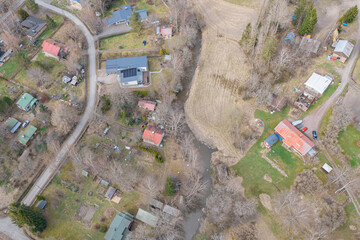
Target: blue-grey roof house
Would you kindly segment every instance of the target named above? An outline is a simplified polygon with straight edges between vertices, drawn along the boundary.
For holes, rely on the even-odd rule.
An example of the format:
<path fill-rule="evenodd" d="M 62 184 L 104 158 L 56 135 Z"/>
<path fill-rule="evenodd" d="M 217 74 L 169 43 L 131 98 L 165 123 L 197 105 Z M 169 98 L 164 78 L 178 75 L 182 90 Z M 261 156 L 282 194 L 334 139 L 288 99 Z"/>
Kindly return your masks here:
<path fill-rule="evenodd" d="M 106 74 L 112 74 L 114 73 L 119 75 L 120 79 L 120 84 L 124 87 L 129 86 L 148 85 L 150 82 L 150 77 L 149 73 L 147 57 L 145 56 L 141 56 L 139 57 L 135 57 L 121 58 L 109 60 L 106 60 Z"/>
<path fill-rule="evenodd" d="M 269 148 L 276 143 L 279 139 L 276 134 L 272 134 L 267 138 L 265 139 L 264 143 L 267 148 Z"/>
<path fill-rule="evenodd" d="M 111 224 L 104 238 L 107 240 L 124 240 L 129 232 L 133 223 L 134 219 L 134 217 L 130 214 L 126 212 L 121 212 L 116 215 Z"/>
<path fill-rule="evenodd" d="M 124 5 L 118 10 L 113 12 L 111 17 L 106 20 L 107 21 L 107 25 L 118 24 L 122 24 L 124 23 L 129 24 L 130 21 L 129 20 L 131 15 L 133 11 L 132 7 L 129 5 Z M 147 18 L 147 13 L 145 9 L 134 11 L 139 14 L 141 20 L 143 20 Z"/>

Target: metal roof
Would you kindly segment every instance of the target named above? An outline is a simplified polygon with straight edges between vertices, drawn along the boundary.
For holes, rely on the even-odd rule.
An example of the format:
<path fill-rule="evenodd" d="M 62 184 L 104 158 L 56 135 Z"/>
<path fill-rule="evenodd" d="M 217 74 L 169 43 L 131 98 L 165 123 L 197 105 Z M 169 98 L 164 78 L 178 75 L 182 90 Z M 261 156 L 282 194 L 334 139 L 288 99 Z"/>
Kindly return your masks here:
<path fill-rule="evenodd" d="M 22 108 L 24 109 L 28 106 L 32 107 L 32 105 L 38 100 L 31 95 L 27 93 L 24 93 L 17 102 L 16 104 Z"/>
<path fill-rule="evenodd" d="M 36 36 L 44 27 L 47 24 L 46 21 L 40 19 L 33 16 L 28 16 L 21 24 L 22 26 L 28 29 L 25 34 L 32 37 Z"/>
<path fill-rule="evenodd" d="M 307 51 L 315 54 L 317 53 L 320 46 L 321 42 L 317 40 L 308 38 L 307 37 L 303 37 L 300 43 L 299 48 L 305 51 Z"/>
<path fill-rule="evenodd" d="M 275 131 L 283 141 L 283 144 L 289 148 L 291 147 L 300 154 L 304 155 L 310 151 L 315 144 L 302 133 L 287 120 L 284 120 L 278 124 L 275 128 Z"/>
<path fill-rule="evenodd" d="M 163 209 L 163 212 L 167 213 L 175 217 L 176 217 L 180 215 L 180 211 L 179 210 L 168 205 L 165 205 Z"/>
<path fill-rule="evenodd" d="M 121 240 L 125 239 L 126 235 L 129 231 L 129 228 L 134 219 L 134 217 L 130 214 L 126 212 L 121 212 L 116 215 L 111 224 L 104 238 L 107 240 Z"/>
<path fill-rule="evenodd" d="M 31 125 L 29 125 L 25 130 L 20 132 L 18 136 L 18 141 L 23 144 L 26 145 L 27 145 L 27 144 L 30 140 L 32 136 L 36 133 L 37 129 L 37 128 Z"/>
<path fill-rule="evenodd" d="M 113 12 L 111 17 L 107 19 L 106 18 L 107 24 L 108 25 L 110 25 L 119 22 L 124 22 L 129 23 L 130 21 L 130 17 L 133 11 L 132 7 L 129 5 L 124 5 L 118 10 Z M 148 16 L 146 11 L 145 9 L 141 9 L 134 12 L 138 13 L 141 20 L 145 19 Z"/>
<path fill-rule="evenodd" d="M 159 209 L 162 209 L 163 207 L 163 203 L 155 199 L 152 199 L 149 201 L 149 205 L 153 206 Z"/>
<path fill-rule="evenodd" d="M 109 73 L 117 73 L 121 70 L 124 70 L 134 68 L 144 67 L 148 68 L 147 56 L 140 56 L 138 57 L 118 58 L 116 59 L 106 60 L 106 72 Z"/>
<path fill-rule="evenodd" d="M 36 207 L 39 209 L 44 209 L 45 205 L 46 207 L 47 202 L 44 200 L 39 201 L 36 205 Z"/>
<path fill-rule="evenodd" d="M 17 119 L 13 118 L 8 118 L 6 121 L 6 126 L 11 129 L 12 128 L 19 122 Z"/>
<path fill-rule="evenodd" d="M 313 73 L 310 77 L 305 83 L 306 84 L 304 85 L 320 94 L 323 94 L 333 80 L 330 76 L 327 75 L 325 76 L 320 75 L 316 73 Z"/>
<path fill-rule="evenodd" d="M 157 226 L 158 218 L 159 217 L 155 216 L 148 212 L 140 208 L 139 208 L 137 213 L 136 218 L 137 219 L 153 227 L 155 227 Z"/>
<path fill-rule="evenodd" d="M 115 188 L 110 186 L 106 193 L 105 194 L 105 198 L 112 199 L 112 198 L 114 195 L 116 191 L 116 189 Z"/>
<path fill-rule="evenodd" d="M 268 145 L 270 147 L 278 141 L 278 137 L 274 134 L 272 134 L 267 138 L 266 138 L 264 142 L 266 142 Z"/>
<path fill-rule="evenodd" d="M 334 52 L 339 52 L 344 54 L 348 57 L 350 57 L 352 51 L 354 47 L 354 45 L 350 42 L 347 40 L 339 40 L 335 47 Z"/>

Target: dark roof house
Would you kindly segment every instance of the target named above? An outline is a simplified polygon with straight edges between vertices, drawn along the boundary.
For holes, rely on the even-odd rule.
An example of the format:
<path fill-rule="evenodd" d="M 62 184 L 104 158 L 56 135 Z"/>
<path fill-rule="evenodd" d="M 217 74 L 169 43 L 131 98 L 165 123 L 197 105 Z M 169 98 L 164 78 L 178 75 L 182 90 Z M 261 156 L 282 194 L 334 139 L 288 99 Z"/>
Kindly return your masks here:
<path fill-rule="evenodd" d="M 278 136 L 277 138 L 276 134 L 272 134 L 267 138 L 265 139 L 264 144 L 267 148 L 269 148 L 273 145 L 278 141 Z"/>
<path fill-rule="evenodd" d="M 40 19 L 33 16 L 29 16 L 20 24 L 27 30 L 25 33 L 28 37 L 29 39 L 33 41 L 46 29 L 47 25 L 46 21 Z"/>
<path fill-rule="evenodd" d="M 106 18 L 107 24 L 107 25 L 118 24 L 122 24 L 124 23 L 129 24 L 130 22 L 130 17 L 133 12 L 133 10 L 131 6 L 129 5 L 124 5 L 118 10 L 113 12 L 111 17 L 107 19 Z M 145 9 L 141 9 L 141 10 L 134 11 L 139 14 L 141 20 L 143 20 L 147 18 L 147 13 Z"/>
<path fill-rule="evenodd" d="M 36 205 L 36 208 L 40 209 L 44 209 L 47 204 L 48 203 L 44 200 L 39 201 Z"/>
<path fill-rule="evenodd" d="M 131 229 L 131 227 L 134 221 L 134 217 L 130 214 L 126 212 L 121 212 L 116 215 L 111 224 L 104 238 L 107 240 L 124 240 Z"/>
<path fill-rule="evenodd" d="M 105 194 L 105 198 L 109 199 L 110 200 L 112 199 L 115 194 L 117 190 L 113 187 L 110 186 L 106 193 Z"/>
<path fill-rule="evenodd" d="M 126 87 L 136 86 L 141 85 L 148 85 L 150 82 L 150 75 L 148 71 L 148 62 L 146 56 L 142 56 L 140 57 L 118 58 L 119 59 L 106 60 L 106 73 L 109 74 L 115 73 L 119 75 L 120 79 L 121 86 Z"/>

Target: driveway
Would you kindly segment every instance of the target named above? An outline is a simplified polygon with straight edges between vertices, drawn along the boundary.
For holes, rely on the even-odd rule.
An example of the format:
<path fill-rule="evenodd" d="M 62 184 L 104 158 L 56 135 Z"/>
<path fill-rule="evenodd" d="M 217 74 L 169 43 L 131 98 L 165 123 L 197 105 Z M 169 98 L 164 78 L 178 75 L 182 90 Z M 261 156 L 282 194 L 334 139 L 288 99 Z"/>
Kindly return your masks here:
<path fill-rule="evenodd" d="M 359 26 L 357 36 L 357 41 L 350 57 L 347 61 L 345 68 L 341 69 L 338 69 L 338 73 L 340 74 L 341 78 L 341 84 L 325 103 L 318 108 L 313 112 L 304 118 L 304 124 L 308 129 L 307 134 L 311 134 L 313 130 L 318 131 L 321 122 L 324 116 L 335 101 L 338 98 L 345 88 L 347 84 L 349 84 L 351 80 L 351 74 L 352 66 L 357 63 L 355 61 L 360 49 L 360 24 Z M 360 22 L 360 18 L 358 21 Z"/>
<path fill-rule="evenodd" d="M 96 96 L 96 83 L 97 79 L 96 72 L 96 51 L 94 43 L 94 38 L 88 30 L 86 26 L 74 15 L 66 11 L 46 3 L 42 1 L 36 0 L 36 1 L 40 6 L 48 9 L 62 15 L 66 17 L 75 23 L 81 30 L 85 36 L 88 43 L 89 69 L 89 87 L 88 91 L 87 106 L 83 115 L 72 134 L 68 138 L 62 146 L 56 157 L 50 164 L 38 179 L 23 201 L 24 205 L 30 205 L 34 202 L 36 195 L 40 194 L 44 190 L 48 183 L 52 178 L 55 174 L 59 166 L 60 166 L 69 150 L 81 134 L 93 112 L 95 108 Z"/>
<path fill-rule="evenodd" d="M 108 26 L 106 25 L 106 21 L 104 21 L 104 27 L 105 25 L 103 32 L 102 32 L 98 35 L 94 37 L 95 39 L 96 40 L 107 37 L 115 35 L 117 35 L 130 32 L 132 28 L 125 24 L 120 24 L 118 25 L 114 24 L 110 26 Z"/>
<path fill-rule="evenodd" d="M 11 222 L 10 218 L 6 217 L 7 218 L 0 218 L 0 232 L 4 233 L 5 235 L 14 240 L 30 240 L 30 238 L 25 235 L 22 229 L 18 227 Z"/>

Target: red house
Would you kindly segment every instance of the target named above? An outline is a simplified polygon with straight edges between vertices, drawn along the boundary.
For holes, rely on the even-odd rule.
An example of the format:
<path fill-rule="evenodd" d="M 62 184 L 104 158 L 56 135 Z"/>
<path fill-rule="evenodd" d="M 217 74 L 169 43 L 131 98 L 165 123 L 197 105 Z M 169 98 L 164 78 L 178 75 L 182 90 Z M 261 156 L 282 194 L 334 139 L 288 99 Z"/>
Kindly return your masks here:
<path fill-rule="evenodd" d="M 138 105 L 139 107 L 147 109 L 151 111 L 154 111 L 156 106 L 156 102 L 145 100 L 139 100 Z"/>
<path fill-rule="evenodd" d="M 275 133 L 281 138 L 283 142 L 283 146 L 284 146 L 289 149 L 290 148 L 297 152 L 298 153 L 302 156 L 306 155 L 313 148 L 315 144 L 302 133 L 287 120 L 284 120 L 278 124 L 275 128 Z"/>
<path fill-rule="evenodd" d="M 60 43 L 53 39 L 47 39 L 42 43 L 43 51 L 45 55 L 45 56 L 52 57 L 58 60 L 66 55 L 66 50 L 63 44 Z"/>
<path fill-rule="evenodd" d="M 160 129 L 157 128 L 155 124 L 149 124 L 145 130 L 143 134 L 142 138 L 144 142 L 158 146 L 160 146 L 164 136 L 164 130 Z"/>

